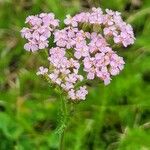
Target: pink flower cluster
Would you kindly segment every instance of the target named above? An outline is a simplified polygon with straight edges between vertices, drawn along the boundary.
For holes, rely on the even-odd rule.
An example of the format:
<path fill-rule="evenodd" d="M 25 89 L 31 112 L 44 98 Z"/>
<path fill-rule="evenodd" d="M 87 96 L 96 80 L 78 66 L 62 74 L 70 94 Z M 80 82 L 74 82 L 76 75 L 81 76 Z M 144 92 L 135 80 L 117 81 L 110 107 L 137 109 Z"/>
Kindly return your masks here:
<path fill-rule="evenodd" d="M 85 99 L 86 93 L 87 95 L 86 87 L 80 87 L 80 89 L 75 91 L 74 89 L 76 84 L 79 82 L 83 81 L 83 76 L 79 74 L 80 63 L 76 60 L 72 58 L 67 58 L 66 55 L 66 49 L 58 47 L 54 48 L 51 48 L 50 51 L 50 57 L 48 58 L 53 68 L 50 74 L 48 75 L 52 82 L 62 87 L 64 91 L 68 92 L 69 97 L 74 100 L 77 99 Z"/>
<path fill-rule="evenodd" d="M 55 28 L 59 26 L 59 20 L 55 19 L 54 17 L 55 17 L 53 13 L 43 13 L 39 15 L 31 16 L 27 17 L 25 23 L 28 23 L 30 27 L 31 28 L 27 28 L 25 26 L 21 31 L 21 33 L 22 37 L 27 39 L 28 41 L 29 42 L 25 44 L 24 47 L 25 50 L 34 52 L 40 49 L 43 49 L 48 47 L 48 43 L 49 43 L 48 39 L 50 38 L 52 30 L 53 32 Z"/>
<path fill-rule="evenodd" d="M 92 8 L 92 11 L 90 12 L 83 12 L 78 14 L 73 17 L 72 17 L 69 15 L 67 15 L 67 17 L 64 21 L 64 22 L 66 25 L 70 25 L 74 27 L 78 27 L 82 25 L 99 25 L 102 29 L 102 34 L 106 37 L 113 37 L 114 43 L 118 44 L 122 44 L 125 48 L 126 47 L 129 45 L 133 44 L 135 39 L 132 27 L 121 19 L 121 13 L 112 11 L 113 10 L 106 9 L 106 11 L 105 15 L 101 9 L 102 8 Z"/>
<path fill-rule="evenodd" d="M 49 55 L 48 59 L 50 63 L 49 70 L 48 68 L 40 67 L 36 75 L 46 75 L 52 83 L 59 86 L 67 93 L 69 98 L 73 100 L 85 100 L 88 93 L 86 85 L 81 84 L 88 80 L 93 80 L 97 78 L 103 81 L 106 86 L 110 83 L 112 76 L 118 75 L 123 68 L 125 63 L 122 57 L 118 56 L 116 52 L 112 48 L 112 46 L 122 44 L 125 48 L 129 45 L 133 44 L 135 39 L 132 27 L 128 24 L 123 21 L 119 12 L 115 12 L 111 10 L 106 9 L 105 15 L 101 9 L 102 8 L 93 8 L 91 12 L 83 12 L 72 17 L 68 14 L 67 17 L 64 21 L 67 26 L 62 29 L 55 29 L 58 25 L 59 21 L 55 19 L 53 14 L 41 14 L 37 16 L 31 16 L 26 19 L 26 22 L 30 24 L 31 29 L 27 28 L 23 28 L 21 32 L 23 37 L 24 37 L 30 41 L 25 45 L 25 49 L 28 50 L 34 51 L 48 47 L 48 39 L 51 35 L 52 31 L 54 35 L 54 39 L 55 47 L 52 47 L 49 51 Z M 113 39 L 113 45 L 109 42 Z M 90 28 L 89 32 L 86 27 Z M 34 45 L 33 43 L 37 43 Z"/>
<path fill-rule="evenodd" d="M 65 47 L 66 52 L 71 53 L 76 60 L 84 65 L 84 66 L 83 70 L 88 73 L 87 74 L 86 78 L 92 80 L 96 77 L 97 77 L 104 81 L 105 85 L 109 84 L 111 79 L 111 76 L 114 76 L 118 74 L 124 67 L 124 63 L 123 58 L 118 56 L 112 49 L 103 36 L 94 32 L 91 33 L 87 32 L 82 31 L 84 30 L 79 30 L 76 28 L 68 27 L 66 28 L 61 30 L 57 30 L 54 34 L 54 42 L 55 40 L 57 46 L 62 48 L 64 49 Z M 63 60 L 54 63 L 55 67 L 60 65 L 59 62 L 61 62 L 61 66 L 63 64 Z M 52 60 L 56 61 L 56 57 Z M 66 61 L 65 64 L 67 64 Z"/>

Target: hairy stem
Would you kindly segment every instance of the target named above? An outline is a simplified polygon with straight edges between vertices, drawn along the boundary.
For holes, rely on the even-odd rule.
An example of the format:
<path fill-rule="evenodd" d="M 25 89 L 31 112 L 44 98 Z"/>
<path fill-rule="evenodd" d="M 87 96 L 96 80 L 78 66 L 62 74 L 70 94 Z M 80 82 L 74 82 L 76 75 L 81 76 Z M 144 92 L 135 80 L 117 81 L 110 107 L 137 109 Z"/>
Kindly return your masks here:
<path fill-rule="evenodd" d="M 68 122 L 68 114 L 67 105 L 67 101 L 62 94 L 60 94 L 61 104 L 61 125 L 59 129 L 60 139 L 59 146 L 59 150 L 64 150 L 64 144 L 65 134 Z"/>
<path fill-rule="evenodd" d="M 65 130 L 61 133 L 60 137 L 59 150 L 64 150 L 64 142 Z"/>

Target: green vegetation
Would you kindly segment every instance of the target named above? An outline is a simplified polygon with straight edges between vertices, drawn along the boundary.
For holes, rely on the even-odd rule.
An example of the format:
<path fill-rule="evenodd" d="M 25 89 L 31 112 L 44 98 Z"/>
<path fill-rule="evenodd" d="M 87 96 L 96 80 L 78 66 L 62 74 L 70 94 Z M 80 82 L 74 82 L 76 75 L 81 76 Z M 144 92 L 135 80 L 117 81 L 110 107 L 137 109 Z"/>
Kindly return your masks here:
<path fill-rule="evenodd" d="M 0 0 L 0 150 L 57 150 L 59 143 L 59 136 L 57 130 L 61 116 L 59 113 L 61 101 L 50 86 L 41 78 L 35 75 L 38 66 L 45 63 L 44 56 L 38 56 L 36 53 L 32 55 L 26 52 L 23 48 L 25 41 L 20 36 L 20 30 L 24 25 L 24 21 L 27 16 L 36 13 L 53 11 L 59 19 L 64 19 L 66 14 L 70 14 L 87 9 L 93 6 L 100 6 L 103 8 L 108 8 L 120 11 L 126 20 L 133 25 L 137 39 L 135 45 L 125 49 L 119 49 L 120 56 L 124 56 L 126 63 L 125 68 L 119 76 L 114 77 L 110 85 L 106 87 L 100 83 L 98 87 L 89 84 L 90 91 L 87 100 L 81 103 L 74 105 L 74 111 L 69 122 L 65 137 L 65 150 L 150 150 L 150 1 L 148 0 Z"/>

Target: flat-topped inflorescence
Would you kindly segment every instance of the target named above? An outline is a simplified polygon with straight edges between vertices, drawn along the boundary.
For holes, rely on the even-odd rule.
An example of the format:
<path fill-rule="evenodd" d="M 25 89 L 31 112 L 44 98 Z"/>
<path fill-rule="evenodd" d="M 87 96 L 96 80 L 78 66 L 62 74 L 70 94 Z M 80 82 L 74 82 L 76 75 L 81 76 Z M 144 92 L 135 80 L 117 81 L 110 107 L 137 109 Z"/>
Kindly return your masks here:
<path fill-rule="evenodd" d="M 54 84 L 60 87 L 68 94 L 68 98 L 75 100 L 85 100 L 88 93 L 88 91 L 84 81 L 90 80 L 94 80 L 97 78 L 103 81 L 106 86 L 110 83 L 112 76 L 118 75 L 123 68 L 125 63 L 122 57 L 118 56 L 114 48 L 115 45 L 121 45 L 125 47 L 134 43 L 135 37 L 131 25 L 125 23 L 121 17 L 121 13 L 106 9 L 104 14 L 101 8 L 94 8 L 89 12 L 83 12 L 76 15 L 72 17 L 69 14 L 64 21 L 66 27 L 62 29 L 58 29 L 59 24 L 59 20 L 55 19 L 53 13 L 47 14 L 42 14 L 34 16 L 30 16 L 26 19 L 26 23 L 30 24 L 30 28 L 23 28 L 21 32 L 22 36 L 26 38 L 29 42 L 25 46 L 25 50 L 34 52 L 40 49 L 48 48 L 48 41 L 52 32 L 54 36 L 54 45 L 56 46 L 50 48 L 48 60 L 49 60 L 49 68 L 40 67 L 36 75 L 43 75 L 47 78 Z"/>

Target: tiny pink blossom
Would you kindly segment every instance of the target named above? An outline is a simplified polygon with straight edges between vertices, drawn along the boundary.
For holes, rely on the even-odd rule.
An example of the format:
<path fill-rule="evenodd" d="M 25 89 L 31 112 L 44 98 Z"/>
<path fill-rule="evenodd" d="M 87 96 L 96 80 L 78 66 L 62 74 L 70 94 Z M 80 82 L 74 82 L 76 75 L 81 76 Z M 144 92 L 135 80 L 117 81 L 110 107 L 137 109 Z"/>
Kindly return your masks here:
<path fill-rule="evenodd" d="M 48 73 L 48 68 L 44 68 L 42 65 L 40 68 L 39 66 L 39 71 L 35 74 L 40 75 L 46 75 L 44 74 Z"/>
<path fill-rule="evenodd" d="M 80 89 L 76 91 L 76 98 L 80 100 L 81 98 L 81 100 L 85 100 L 86 96 L 88 93 L 87 89 L 86 91 L 86 86 L 82 86 L 84 87 L 80 87 Z"/>

